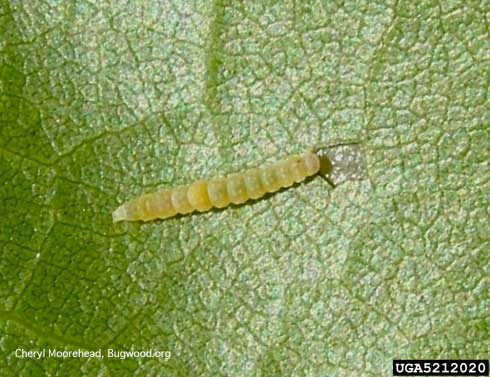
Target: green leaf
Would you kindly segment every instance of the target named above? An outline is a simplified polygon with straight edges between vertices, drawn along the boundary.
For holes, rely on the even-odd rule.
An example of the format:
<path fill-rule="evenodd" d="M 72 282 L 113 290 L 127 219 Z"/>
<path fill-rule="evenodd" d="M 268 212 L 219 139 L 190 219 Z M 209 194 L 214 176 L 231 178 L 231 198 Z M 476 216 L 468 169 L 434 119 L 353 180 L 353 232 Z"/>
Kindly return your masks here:
<path fill-rule="evenodd" d="M 115 1 L 79 2 L 2 0 L 0 7 L 0 368 L 4 376 L 120 376 L 272 376 L 368 376 L 391 375 L 392 358 L 488 358 L 490 291 L 490 66 L 489 3 L 484 1 L 243 1 Z M 333 190 L 318 178 L 251 204 L 158 222 L 112 224 L 111 213 L 119 204 L 145 192 L 259 165 L 335 139 L 363 139 L 367 157 L 370 180 L 346 183 Z M 16 350 L 170 350 L 171 358 L 16 358 Z"/>

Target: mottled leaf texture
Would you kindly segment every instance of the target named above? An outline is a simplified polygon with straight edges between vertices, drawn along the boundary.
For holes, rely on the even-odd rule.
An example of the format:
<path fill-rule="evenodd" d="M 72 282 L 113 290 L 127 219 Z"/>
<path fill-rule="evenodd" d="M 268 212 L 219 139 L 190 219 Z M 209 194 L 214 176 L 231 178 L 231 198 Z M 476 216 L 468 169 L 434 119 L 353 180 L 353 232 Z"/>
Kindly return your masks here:
<path fill-rule="evenodd" d="M 0 369 L 3 376 L 390 376 L 392 358 L 489 358 L 490 341 L 490 4 L 487 0 L 411 1 L 272 1 L 168 0 L 105 1 L 0 0 Z M 112 224 L 111 212 L 121 203 L 144 192 L 259 165 L 336 140 L 361 140 L 369 177 L 344 183 L 333 189 L 319 177 L 251 204 L 163 221 Z M 17 358 L 14 351 L 19 350 L 170 350 L 171 358 Z"/>

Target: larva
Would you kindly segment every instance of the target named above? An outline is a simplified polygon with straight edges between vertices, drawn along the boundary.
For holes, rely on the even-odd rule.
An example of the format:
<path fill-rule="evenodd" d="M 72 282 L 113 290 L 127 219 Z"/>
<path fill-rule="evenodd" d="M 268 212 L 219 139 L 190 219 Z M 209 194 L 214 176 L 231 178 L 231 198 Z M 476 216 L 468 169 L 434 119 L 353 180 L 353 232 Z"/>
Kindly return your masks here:
<path fill-rule="evenodd" d="M 166 219 L 179 214 L 187 214 L 195 211 L 204 212 L 214 208 L 222 208 L 231 204 L 241 204 L 251 199 L 259 199 L 267 193 L 272 193 L 302 181 L 308 177 L 319 173 L 326 177 L 331 173 L 333 166 L 331 162 L 332 155 L 331 148 L 348 144 L 344 143 L 311 151 L 307 151 L 301 155 L 292 155 L 284 158 L 272 164 L 257 168 L 250 169 L 223 177 L 217 177 L 206 180 L 199 180 L 187 185 L 161 190 L 143 195 L 118 207 L 112 214 L 113 222 L 126 221 L 148 221 L 156 219 Z"/>

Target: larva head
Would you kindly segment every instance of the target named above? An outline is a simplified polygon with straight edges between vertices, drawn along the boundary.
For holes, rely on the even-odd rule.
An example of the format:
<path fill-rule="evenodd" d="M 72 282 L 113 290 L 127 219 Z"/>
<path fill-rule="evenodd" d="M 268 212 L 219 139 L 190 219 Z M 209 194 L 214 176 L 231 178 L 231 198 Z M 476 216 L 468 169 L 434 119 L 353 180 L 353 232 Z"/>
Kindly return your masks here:
<path fill-rule="evenodd" d="M 322 148 L 317 148 L 319 149 L 315 150 L 315 154 L 318 158 L 320 165 L 319 169 L 319 173 L 324 176 L 329 176 L 333 170 L 333 166 L 331 161 L 328 155 L 322 151 Z"/>
<path fill-rule="evenodd" d="M 341 142 L 327 146 L 318 148 L 314 151 L 320 162 L 320 173 L 329 179 L 335 185 L 336 185 L 349 180 L 358 180 L 366 178 L 367 172 L 364 153 L 359 142 Z"/>

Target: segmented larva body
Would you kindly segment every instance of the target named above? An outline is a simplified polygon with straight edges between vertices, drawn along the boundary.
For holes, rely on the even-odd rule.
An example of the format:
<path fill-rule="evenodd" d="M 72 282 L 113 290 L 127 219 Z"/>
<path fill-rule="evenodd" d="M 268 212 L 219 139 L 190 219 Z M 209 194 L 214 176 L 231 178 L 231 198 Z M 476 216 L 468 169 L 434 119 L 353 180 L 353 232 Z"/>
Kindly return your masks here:
<path fill-rule="evenodd" d="M 317 154 L 308 151 L 301 155 L 292 155 L 272 164 L 258 168 L 250 169 L 223 177 L 217 177 L 206 180 L 199 180 L 191 184 L 162 190 L 144 195 L 122 205 L 113 212 L 113 221 L 148 221 L 156 219 L 164 219 L 172 217 L 178 214 L 187 214 L 194 211 L 205 212 L 214 207 L 219 208 L 225 207 L 231 203 L 240 204 L 250 199 L 257 199 L 268 193 L 272 193 L 292 185 L 318 173 L 321 167 L 321 161 Z"/>

